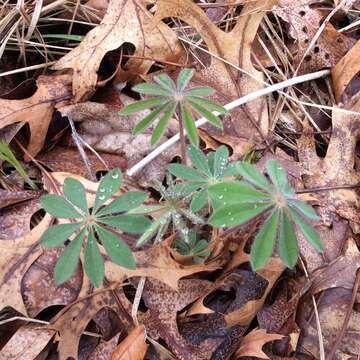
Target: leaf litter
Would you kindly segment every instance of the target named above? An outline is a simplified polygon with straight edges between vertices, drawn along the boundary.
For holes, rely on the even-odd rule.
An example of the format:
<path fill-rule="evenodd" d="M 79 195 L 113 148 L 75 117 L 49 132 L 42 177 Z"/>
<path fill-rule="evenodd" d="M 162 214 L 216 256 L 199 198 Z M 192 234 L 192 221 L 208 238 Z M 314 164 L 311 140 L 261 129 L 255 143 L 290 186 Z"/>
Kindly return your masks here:
<path fill-rule="evenodd" d="M 248 357 L 266 359 L 320 357 L 320 345 L 337 360 L 359 354 L 358 310 L 354 290 L 358 286 L 360 217 L 359 208 L 359 45 L 356 21 L 357 2 L 347 1 L 323 4 L 319 2 L 259 1 L 236 3 L 228 1 L 111 0 L 105 1 L 92 0 L 75 8 L 46 4 L 41 17 L 49 11 L 66 10 L 65 17 L 79 23 L 69 31 L 80 31 L 84 36 L 79 45 L 65 38 L 55 43 L 54 52 L 44 43 L 55 64 L 43 74 L 37 66 L 42 49 L 30 50 L 28 43 L 17 43 L 6 25 L 7 39 L 2 48 L 14 62 L 0 71 L 35 65 L 36 70 L 7 75 L 10 84 L 18 84 L 31 77 L 36 80 L 36 89 L 30 94 L 15 90 L 0 100 L 0 138 L 10 145 L 17 158 L 27 161 L 25 168 L 41 190 L 30 190 L 25 181 L 16 181 L 17 171 L 2 162 L 0 172 L 0 331 L 8 335 L 0 347 L 0 359 L 78 359 L 143 359 L 218 360 Z M 196 225 L 196 229 L 209 243 L 199 264 L 192 261 L 195 257 L 179 253 L 175 245 L 177 228 L 170 226 L 164 241 L 135 248 L 137 236 L 114 229 L 115 236 L 122 238 L 133 251 L 137 266 L 132 270 L 113 263 L 102 247 L 105 281 L 96 289 L 82 270 L 83 254 L 72 277 L 59 286 L 54 282 L 54 268 L 63 248 L 49 249 L 40 244 L 41 235 L 53 224 L 70 224 L 69 219 L 56 219 L 42 212 L 39 197 L 45 193 L 62 195 L 66 178 L 76 178 L 85 188 L 88 204 L 94 206 L 98 183 L 89 177 L 88 165 L 98 177 L 114 168 L 120 168 L 125 175 L 122 190 L 114 192 L 106 204 L 132 191 L 147 191 L 146 206 L 153 206 L 162 201 L 155 189 L 154 180 L 165 183 L 168 164 L 179 161 L 180 151 L 177 144 L 164 151 L 132 178 L 125 173 L 151 152 L 152 126 L 136 138 L 132 134 L 134 126 L 148 114 L 147 110 L 126 116 L 119 114 L 119 110 L 139 99 L 130 87 L 165 73 L 175 80 L 180 69 L 190 67 L 196 70 L 190 86 L 210 86 L 217 91 L 211 98 L 223 105 L 252 92 L 264 89 L 267 83 L 327 68 L 332 71 L 326 79 L 303 83 L 292 88 L 291 94 L 277 93 L 251 101 L 223 116 L 224 130 L 206 124 L 199 132 L 206 154 L 226 144 L 234 161 L 245 160 L 255 163 L 264 174 L 266 160 L 275 159 L 286 171 L 299 198 L 311 204 L 321 218 L 315 225 L 325 247 L 322 255 L 310 247 L 302 233 L 298 232 L 301 260 L 294 270 L 286 269 L 276 248 L 269 262 L 256 272 L 251 269 L 249 250 L 261 223 L 265 220 L 263 215 L 241 226 L 209 230 L 208 225 Z M 175 115 L 160 142 L 168 140 L 179 131 Z M 31 8 L 26 3 L 24 10 L 34 17 L 36 31 L 42 31 Z M 73 133 L 66 118 L 74 121 L 78 139 Z M 319 117 L 329 125 L 319 132 Z M 155 221 L 162 215 L 153 211 L 148 217 Z M 2 11 L 11 14 L 13 4 L 7 4 Z M 57 33 L 62 30 L 53 24 L 49 29 Z M 308 102 L 319 111 L 316 118 Z M 208 220 L 204 207 L 201 214 Z"/>

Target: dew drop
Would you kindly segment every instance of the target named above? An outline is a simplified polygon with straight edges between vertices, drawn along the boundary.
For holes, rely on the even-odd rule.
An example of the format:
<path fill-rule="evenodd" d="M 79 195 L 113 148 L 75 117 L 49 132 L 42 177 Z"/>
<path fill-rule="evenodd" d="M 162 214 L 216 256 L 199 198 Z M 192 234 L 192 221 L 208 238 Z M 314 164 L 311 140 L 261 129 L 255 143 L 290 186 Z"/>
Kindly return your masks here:
<path fill-rule="evenodd" d="M 111 176 L 113 179 L 116 179 L 120 176 L 118 175 L 120 174 L 116 173 Z"/>
<path fill-rule="evenodd" d="M 217 198 L 222 199 L 223 199 L 223 195 L 221 195 Z"/>
<path fill-rule="evenodd" d="M 104 195 L 100 195 L 99 198 L 100 200 L 104 200 L 105 198 L 105 196 Z"/>
<path fill-rule="evenodd" d="M 231 214 L 232 216 L 232 212 L 228 212 L 229 217 Z"/>
<path fill-rule="evenodd" d="M 107 190 L 105 188 L 101 188 L 98 190 L 102 193 L 103 193 Z"/>
<path fill-rule="evenodd" d="M 222 224 L 221 227 L 226 227 L 226 224 Z"/>
<path fill-rule="evenodd" d="M 231 216 L 230 221 L 234 221 L 234 217 L 232 217 Z"/>
<path fill-rule="evenodd" d="M 282 170 L 282 167 L 279 167 L 276 169 L 281 170 Z"/>

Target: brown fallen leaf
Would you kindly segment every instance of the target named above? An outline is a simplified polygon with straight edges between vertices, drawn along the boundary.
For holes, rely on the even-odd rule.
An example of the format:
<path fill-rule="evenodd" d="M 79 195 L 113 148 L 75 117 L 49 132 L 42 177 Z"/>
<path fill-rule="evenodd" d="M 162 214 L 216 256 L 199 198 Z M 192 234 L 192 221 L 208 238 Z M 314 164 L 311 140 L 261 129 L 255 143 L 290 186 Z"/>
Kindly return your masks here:
<path fill-rule="evenodd" d="M 221 103 L 226 103 L 234 99 L 263 88 L 263 73 L 256 70 L 252 64 L 251 55 L 251 45 L 257 33 L 261 21 L 266 11 L 270 10 L 275 2 L 271 0 L 246 2 L 234 28 L 229 32 L 224 31 L 211 22 L 202 9 L 191 0 L 158 0 L 155 18 L 159 21 L 164 18 L 173 17 L 179 18 L 194 28 L 204 41 L 211 54 L 211 62 L 209 66 L 199 71 L 194 78 L 194 84 L 208 85 L 217 90 L 216 100 Z M 224 118 L 224 131 L 217 130 L 211 125 L 205 127 L 208 133 L 218 141 L 226 143 L 235 148 L 239 145 L 239 141 L 243 143 L 253 140 L 255 142 L 262 142 L 267 134 L 269 125 L 266 100 L 262 97 L 231 112 L 231 117 Z M 221 58 L 245 70 L 247 74 L 240 72 L 224 62 Z M 241 154 L 241 148 L 237 153 Z"/>
<path fill-rule="evenodd" d="M 299 63 L 313 38 L 319 28 L 319 25 L 323 19 L 323 15 L 316 9 L 310 7 L 311 1 L 307 0 L 297 1 L 295 6 L 293 0 L 279 0 L 278 4 L 274 8 L 274 12 L 284 20 L 289 23 L 289 34 L 297 41 L 298 47 L 298 51 L 294 58 L 295 66 Z M 334 66 L 350 49 L 354 45 L 355 41 L 343 34 L 338 32 L 331 23 L 328 22 L 325 27 L 313 48 L 309 51 L 301 65 L 299 71 L 301 73 L 311 72 Z"/>
<path fill-rule="evenodd" d="M 26 191 L 22 190 L 18 191 L 9 191 L 1 189 L 0 190 L 0 198 L 1 200 L 0 209 L 4 208 L 8 206 L 12 205 L 32 199 L 38 196 L 38 192 L 34 191 Z"/>
<path fill-rule="evenodd" d="M 119 337 L 119 335 L 115 335 L 111 340 L 105 341 L 102 339 L 98 346 L 96 348 L 91 354 L 88 360 L 109 360 L 112 354 L 116 348 L 118 343 Z"/>
<path fill-rule="evenodd" d="M 36 80 L 37 90 L 31 97 L 19 100 L 10 100 L 0 99 L 0 129 L 8 125 L 20 122 L 26 122 L 29 124 L 31 135 L 28 147 L 28 151 L 33 157 L 41 150 L 44 143 L 50 121 L 56 104 L 63 102 L 71 98 L 71 75 L 62 75 L 46 76 L 42 75 Z M 25 156 L 26 160 L 30 158 Z"/>
<path fill-rule="evenodd" d="M 235 354 L 236 358 L 246 357 L 244 356 L 251 357 L 249 356 L 256 357 L 262 359 L 269 359 L 269 357 L 262 351 L 262 347 L 267 343 L 276 340 L 281 340 L 284 336 L 277 334 L 268 334 L 265 330 L 261 329 L 255 329 L 245 336 L 242 341 L 240 347 Z"/>
<path fill-rule="evenodd" d="M 54 331 L 45 328 L 45 327 L 34 324 L 28 324 L 30 325 L 25 325 L 19 328 L 17 331 L 7 343 L 0 351 L 0 360 L 13 360 L 17 359 L 26 360 L 31 360 L 36 359 L 41 352 L 46 346 L 54 335 Z"/>
<path fill-rule="evenodd" d="M 147 349 L 146 338 L 146 330 L 144 325 L 140 325 L 130 332 L 130 334 L 120 343 L 112 354 L 110 360 L 144 360 Z"/>
<path fill-rule="evenodd" d="M 76 101 L 87 99 L 94 91 L 96 87 L 98 76 L 97 72 L 103 58 L 107 52 L 117 49 L 125 43 L 131 43 L 136 47 L 135 55 L 139 56 L 159 58 L 166 60 L 175 60 L 183 52 L 175 34 L 168 26 L 163 23 L 155 25 L 152 19 L 153 15 L 148 11 L 142 1 L 126 0 L 110 0 L 106 13 L 100 24 L 86 35 L 84 39 L 79 46 L 60 59 L 52 68 L 58 70 L 73 68 L 73 93 Z M 136 59 L 132 59 L 127 62 L 126 69 L 136 74 L 145 74 L 155 61 Z"/>

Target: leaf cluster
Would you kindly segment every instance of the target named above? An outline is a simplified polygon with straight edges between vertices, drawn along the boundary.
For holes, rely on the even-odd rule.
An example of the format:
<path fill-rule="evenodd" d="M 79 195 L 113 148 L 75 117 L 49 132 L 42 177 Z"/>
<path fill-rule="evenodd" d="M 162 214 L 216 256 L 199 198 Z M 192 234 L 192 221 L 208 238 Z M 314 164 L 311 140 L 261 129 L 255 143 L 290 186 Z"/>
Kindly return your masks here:
<path fill-rule="evenodd" d="M 190 231 L 189 236 L 188 242 L 185 242 L 181 239 L 177 239 L 175 242 L 175 248 L 181 255 L 186 256 L 191 256 L 193 261 L 196 263 L 203 263 L 206 258 L 211 254 L 207 249 L 209 242 L 203 239 L 198 239 L 197 233 L 194 231 Z"/>
<path fill-rule="evenodd" d="M 180 116 L 179 120 L 183 122 L 184 127 L 190 140 L 193 145 L 198 146 L 199 139 L 193 116 L 194 112 L 204 117 L 211 123 L 217 127 L 222 128 L 223 126 L 219 118 L 211 112 L 216 111 L 220 114 L 226 114 L 227 110 L 213 101 L 205 98 L 216 91 L 212 88 L 203 86 L 186 89 L 189 83 L 194 74 L 194 69 L 185 68 L 179 74 L 176 83 L 166 74 L 157 75 L 154 78 L 155 83 L 144 83 L 136 85 L 132 89 L 141 94 L 148 96 L 148 99 L 139 101 L 129 105 L 122 109 L 120 114 L 126 115 L 150 108 L 150 113 L 139 122 L 133 130 L 133 134 L 137 135 L 145 130 L 159 118 L 152 134 L 151 143 L 153 145 L 159 141 L 165 130 L 170 120 L 174 117 L 176 112 Z"/>
<path fill-rule="evenodd" d="M 140 206 L 148 195 L 144 192 L 128 192 L 116 198 L 107 205 L 104 204 L 119 190 L 122 180 L 121 170 L 113 168 L 100 182 L 96 194 L 93 208 L 89 209 L 86 196 L 86 190 L 81 182 L 72 178 L 65 178 L 63 190 L 64 196 L 49 194 L 42 197 L 41 202 L 46 212 L 60 219 L 71 219 L 71 222 L 55 225 L 47 229 L 41 237 L 41 241 L 44 246 L 52 248 L 62 246 L 67 240 L 71 239 L 58 259 L 55 269 L 55 282 L 60 284 L 68 280 L 78 265 L 82 247 L 84 247 L 84 270 L 95 286 L 99 287 L 104 277 L 104 261 L 99 248 L 100 244 L 112 261 L 121 266 L 132 269 L 136 267 L 133 255 L 127 244 L 114 231 L 110 231 L 109 228 L 117 229 L 127 233 L 143 233 L 151 223 L 149 219 L 141 215 L 130 214 L 131 210 Z"/>

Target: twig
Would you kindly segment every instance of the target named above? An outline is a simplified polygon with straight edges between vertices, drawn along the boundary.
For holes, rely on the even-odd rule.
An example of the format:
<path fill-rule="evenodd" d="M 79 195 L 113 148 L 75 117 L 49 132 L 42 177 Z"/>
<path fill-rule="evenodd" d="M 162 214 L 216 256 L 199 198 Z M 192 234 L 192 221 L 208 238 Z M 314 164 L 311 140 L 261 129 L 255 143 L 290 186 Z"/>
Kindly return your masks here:
<path fill-rule="evenodd" d="M 331 360 L 333 359 L 338 348 L 344 336 L 349 323 L 353 308 L 356 298 L 359 287 L 360 281 L 360 270 L 358 269 L 356 273 L 356 276 L 351 299 L 349 304 L 348 307 L 345 318 L 340 331 L 336 338 L 336 340 L 327 358 L 327 360 Z"/>
<path fill-rule="evenodd" d="M 300 194 L 303 193 L 307 193 L 318 192 L 335 190 L 340 189 L 349 189 L 360 188 L 360 184 L 349 185 L 345 184 L 346 185 L 338 185 L 326 187 L 320 187 L 310 188 L 306 189 L 296 190 L 296 193 Z"/>
<path fill-rule="evenodd" d="M 133 320 L 134 323 L 137 327 L 139 324 L 137 317 L 137 314 L 139 306 L 143 291 L 146 279 L 146 277 L 141 277 L 138 284 L 134 300 L 131 313 Z"/>
<path fill-rule="evenodd" d="M 328 70 L 322 70 L 320 71 L 295 77 L 259 90 L 248 94 L 233 101 L 229 103 L 224 106 L 227 110 L 231 110 L 244 104 L 263 96 L 267 95 L 275 91 L 297 84 L 316 79 L 320 78 L 329 74 L 331 72 Z M 169 139 L 151 152 L 144 158 L 127 171 L 127 175 L 132 176 L 142 169 L 144 167 L 163 152 L 174 144 L 179 140 L 179 133 L 178 133 Z M 195 122 L 197 128 L 208 122 L 205 118 L 201 118 Z M 213 112 L 214 115 L 219 115 L 219 112 Z"/>

